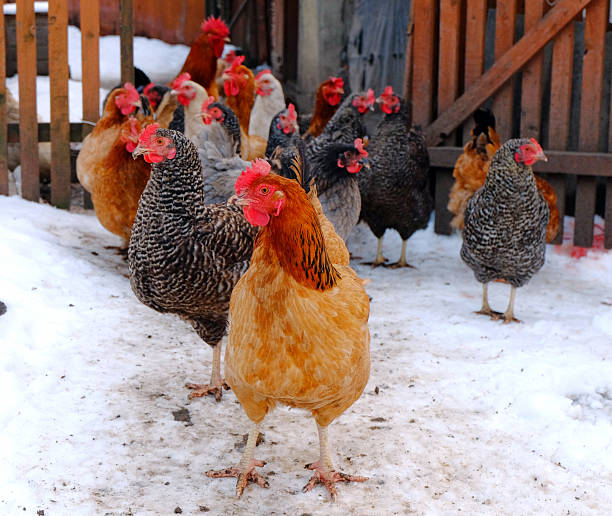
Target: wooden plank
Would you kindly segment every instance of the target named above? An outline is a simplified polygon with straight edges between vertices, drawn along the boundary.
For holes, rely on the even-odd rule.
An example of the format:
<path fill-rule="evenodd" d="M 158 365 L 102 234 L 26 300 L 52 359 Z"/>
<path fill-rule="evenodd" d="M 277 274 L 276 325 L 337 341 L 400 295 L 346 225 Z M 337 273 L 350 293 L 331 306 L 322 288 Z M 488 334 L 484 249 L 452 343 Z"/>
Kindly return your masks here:
<path fill-rule="evenodd" d="M 532 137 L 540 140 L 540 124 L 542 104 L 542 52 L 538 52 L 527 64 L 523 69 L 522 80 L 521 114 L 520 137 Z M 538 24 L 544 13 L 545 0 L 531 0 L 525 3 L 525 14 L 524 18 L 525 28 L 526 33 Z"/>
<path fill-rule="evenodd" d="M 8 120 L 7 109 L 6 67 L 6 51 L 5 30 L 4 15 L 0 16 L 0 195 L 8 195 L 9 191 L 8 186 L 8 158 L 7 135 L 7 124 Z M 0 0 L 0 9 L 3 9 L 4 4 L 4 0 Z"/>
<path fill-rule="evenodd" d="M 593 0 L 586 10 L 585 31 L 585 49 L 583 57 L 581 108 L 580 117 L 579 148 L 583 151 L 597 151 L 599 143 L 599 124 L 601 109 L 602 97 L 604 62 L 605 34 L 607 26 L 608 0 Z M 577 181 L 576 192 L 574 245 L 584 247 L 591 247 L 593 240 L 593 231 L 596 197 L 596 178 L 592 177 L 585 178 L 579 177 Z"/>
<path fill-rule="evenodd" d="M 257 58 L 259 63 L 266 62 L 269 54 L 268 43 L 268 26 L 269 28 L 268 20 L 269 16 L 266 7 L 266 0 L 255 0 L 256 17 L 255 18 L 257 23 L 256 28 Z"/>
<path fill-rule="evenodd" d="M 576 152 L 551 150 L 545 149 L 548 162 L 540 161 L 536 162 L 533 168 L 535 172 L 557 174 L 573 174 L 583 176 L 597 176 L 612 177 L 612 153 L 604 153 Z M 464 149 L 460 147 L 428 147 L 431 167 L 442 167 L 453 168 L 457 159 Z"/>
<path fill-rule="evenodd" d="M 414 22 L 414 47 L 420 50 L 414 53 L 413 65 L 413 104 L 412 109 L 414 123 L 423 126 L 430 124 L 433 117 L 434 68 L 434 62 L 436 38 L 436 0 L 423 0 L 415 3 Z"/>
<path fill-rule="evenodd" d="M 34 7 L 32 0 L 18 0 L 17 5 L 16 23 L 17 27 L 17 59 L 19 74 L 19 104 L 21 147 L 21 153 L 22 195 L 25 199 L 38 202 L 40 193 L 39 164 L 37 134 L 37 117 L 36 84 L 37 67 L 36 52 L 36 29 Z"/>
<path fill-rule="evenodd" d="M 496 11 L 495 38 L 495 61 L 498 62 L 504 55 L 504 54 L 513 47 L 516 22 L 517 0 L 498 0 Z M 496 117 L 496 130 L 500 137 L 501 142 L 509 139 L 512 135 L 513 97 L 513 80 L 510 80 L 496 93 L 493 104 L 493 110 Z"/>
<path fill-rule="evenodd" d="M 270 51 L 271 65 L 274 75 L 282 81 L 286 81 L 284 66 L 284 51 L 285 17 L 285 0 L 272 0 L 271 50 Z"/>
<path fill-rule="evenodd" d="M 202 22 L 206 16 L 206 0 L 195 1 L 197 2 L 186 0 L 184 32 L 182 38 L 184 44 L 189 44 L 193 41 L 200 35 Z"/>
<path fill-rule="evenodd" d="M 403 95 L 407 105 L 407 110 L 408 126 L 410 126 L 412 122 L 412 102 L 413 66 L 413 47 L 414 25 L 414 9 L 415 2 L 411 2 L 408 21 L 406 31 L 406 47 L 405 56 L 404 79 L 404 86 Z"/>
<path fill-rule="evenodd" d="M 121 64 L 121 83 L 123 84 L 127 82 L 134 83 L 133 39 L 134 30 L 133 29 L 134 22 L 133 9 L 133 0 L 120 0 L 120 42 Z"/>
<path fill-rule="evenodd" d="M 593 0 L 558 0 L 558 2 L 538 24 L 522 38 L 507 52 L 467 91 L 442 115 L 427 128 L 427 137 L 428 145 L 437 145 L 447 135 L 466 119 L 484 100 L 492 95 L 522 66 L 564 27 L 582 8 Z"/>
<path fill-rule="evenodd" d="M 438 71 L 438 114 L 442 113 L 451 106 L 458 95 L 459 91 L 460 34 L 461 8 L 461 0 L 441 0 L 440 5 L 440 24 Z M 449 135 L 446 139 L 446 143 L 452 144 L 454 139 L 453 135 Z"/>
<path fill-rule="evenodd" d="M 545 147 L 549 149 L 562 150 L 566 149 L 568 144 L 570 124 L 570 115 L 574 42 L 574 23 L 570 22 L 559 34 L 554 40 L 551 81 L 550 114 L 548 143 Z"/>
<path fill-rule="evenodd" d="M 451 235 L 452 231 L 451 222 L 453 215 L 447 208 L 449 198 L 449 194 L 454 181 L 451 168 L 436 168 L 432 169 L 435 173 L 436 178 L 435 189 L 435 207 L 434 230 L 437 234 Z"/>
<path fill-rule="evenodd" d="M 56 0 L 49 3 L 48 23 L 49 37 L 49 65 L 51 107 L 50 105 L 51 122 L 51 203 L 57 207 L 69 209 L 70 205 L 71 194 L 70 177 L 70 151 L 68 81 L 69 77 L 67 28 L 68 22 L 68 9 L 67 0 Z"/>

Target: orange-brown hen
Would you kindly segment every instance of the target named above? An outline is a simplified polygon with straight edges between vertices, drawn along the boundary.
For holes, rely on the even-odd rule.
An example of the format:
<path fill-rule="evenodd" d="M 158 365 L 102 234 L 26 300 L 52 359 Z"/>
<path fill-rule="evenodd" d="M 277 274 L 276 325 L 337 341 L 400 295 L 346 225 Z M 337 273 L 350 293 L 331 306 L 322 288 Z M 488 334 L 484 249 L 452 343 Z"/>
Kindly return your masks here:
<path fill-rule="evenodd" d="M 315 138 L 321 134 L 329 121 L 335 113 L 339 105 L 344 93 L 344 82 L 342 78 L 338 77 L 331 77 L 320 84 L 317 90 L 315 98 L 315 106 L 313 115 L 308 129 L 303 137 L 306 141 L 311 138 Z"/>
<path fill-rule="evenodd" d="M 471 130 L 471 138 L 466 144 L 463 152 L 457 160 L 453 171 L 454 183 L 449 194 L 448 210 L 454 215 L 450 225 L 460 231 L 463 230 L 465 209 L 470 198 L 484 183 L 492 157 L 501 145 L 499 137 L 495 130 L 495 117 L 489 109 L 481 108 L 474 113 L 475 128 Z M 549 206 L 550 217 L 546 232 L 546 240 L 549 244 L 558 234 L 560 227 L 560 218 L 555 191 L 549 183 L 536 175 L 536 185 Z"/>
<path fill-rule="evenodd" d="M 253 424 L 242 459 L 237 467 L 206 473 L 212 477 L 238 477 L 236 492 L 239 497 L 250 480 L 268 488 L 268 483 L 254 469 L 265 464 L 252 458 L 261 423 L 268 412 L 278 404 L 305 409 L 311 412 L 317 424 L 320 444 L 320 459 L 307 467 L 315 472 L 303 490 L 309 490 L 318 483 L 324 484 L 334 499 L 337 482 L 366 481 L 365 477 L 347 475 L 335 469 L 331 461 L 327 430 L 328 425 L 356 401 L 364 390 L 369 374 L 369 301 L 362 282 L 348 265 L 348 254 L 333 254 L 341 263 L 334 263 L 326 247 L 326 240 L 314 207 L 303 189 L 296 181 L 269 173 L 270 165 L 259 159 L 236 182 L 237 202 L 243 205 L 246 218 L 253 224 L 261 227 L 254 249 L 249 268 L 234 288 L 230 304 L 231 323 L 225 360 L 227 380 Z M 295 159 L 294 168 L 300 171 L 300 159 Z"/>

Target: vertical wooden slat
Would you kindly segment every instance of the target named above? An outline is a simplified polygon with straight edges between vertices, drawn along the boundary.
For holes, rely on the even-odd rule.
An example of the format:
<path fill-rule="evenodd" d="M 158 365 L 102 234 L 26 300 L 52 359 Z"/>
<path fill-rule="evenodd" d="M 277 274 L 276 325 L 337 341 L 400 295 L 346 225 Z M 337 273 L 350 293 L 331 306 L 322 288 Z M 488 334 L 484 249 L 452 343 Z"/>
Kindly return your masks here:
<path fill-rule="evenodd" d="M 54 0 L 49 3 L 48 23 L 49 37 L 49 62 L 51 109 L 51 204 L 61 208 L 69 208 L 71 195 L 70 178 L 70 143 L 69 120 L 68 87 L 69 72 L 68 63 L 68 43 L 67 39 L 68 9 L 67 0 Z"/>
<path fill-rule="evenodd" d="M 37 67 L 36 44 L 36 25 L 33 0 L 18 0 L 16 20 L 17 30 L 17 59 L 19 74 L 19 102 L 22 190 L 22 195 L 25 199 L 38 202 L 40 193 L 39 166 L 37 132 L 37 120 L 36 83 Z"/>
<path fill-rule="evenodd" d="M 523 69 L 522 80 L 521 117 L 520 136 L 524 138 L 532 138 L 540 139 L 540 125 L 542 101 L 542 51 L 535 55 Z M 544 13 L 544 4 L 545 0 L 529 0 L 525 5 L 524 28 L 525 33 L 532 29 L 540 20 Z"/>
<path fill-rule="evenodd" d="M 605 212 L 604 216 L 605 218 L 605 232 L 604 245 L 606 249 L 612 249 L 612 178 L 607 178 L 606 183 L 606 189 Z M 612 146 L 608 147 L 612 149 Z"/>
<path fill-rule="evenodd" d="M 508 50 L 513 46 L 514 39 L 517 5 L 517 0 L 497 0 L 495 31 L 495 48 L 494 53 L 496 62 Z M 513 94 L 512 84 L 513 80 L 511 78 L 498 92 L 495 96 L 493 106 L 493 110 L 496 117 L 496 130 L 499 135 L 502 142 L 510 138 L 512 134 Z"/>
<path fill-rule="evenodd" d="M 573 62 L 574 40 L 574 22 L 572 21 L 556 36 L 553 46 L 550 107 L 549 132 L 548 142 L 545 148 L 553 150 L 566 150 L 569 136 Z M 557 205 L 562 218 L 565 211 L 565 201 L 567 185 L 567 177 L 563 175 L 550 176 L 549 181 L 557 193 Z M 563 244 L 563 226 L 552 244 Z"/>
<path fill-rule="evenodd" d="M 412 110 L 414 123 L 426 127 L 433 119 L 434 65 L 436 29 L 435 25 L 436 19 L 436 10 L 437 0 L 423 0 L 415 3 L 414 22 L 414 45 L 419 51 L 414 53 L 413 84 L 413 106 Z"/>
<path fill-rule="evenodd" d="M 269 54 L 268 45 L 268 13 L 266 9 L 266 0 L 255 0 L 256 17 L 255 15 L 256 23 L 257 58 L 259 63 L 266 62 Z"/>
<path fill-rule="evenodd" d="M 6 48 L 5 33 L 4 16 L 2 10 L 2 16 L 0 16 L 0 195 L 8 195 L 8 163 L 7 130 L 8 117 L 7 114 L 7 99 L 6 76 Z M 0 9 L 3 10 L 4 0 L 0 0 Z"/>
<path fill-rule="evenodd" d="M 189 44 L 199 36 L 201 24 L 206 15 L 206 4 L 205 0 L 198 1 L 196 2 L 187 0 L 186 3 L 185 20 L 185 24 L 183 37 L 183 41 L 185 44 Z"/>
<path fill-rule="evenodd" d="M 83 108 L 83 120 L 96 124 L 99 118 L 100 106 L 100 73 L 99 60 L 100 10 L 99 0 L 82 0 L 80 12 L 81 38 L 82 64 L 82 86 Z M 88 209 L 93 208 L 90 193 L 84 191 L 84 207 Z M 82 136 L 84 139 L 93 127 L 84 123 Z"/>
<path fill-rule="evenodd" d="M 586 9 L 585 34 L 585 50 L 583 58 L 582 87 L 579 140 L 579 146 L 582 151 L 593 152 L 598 151 L 600 118 L 602 99 L 605 35 L 608 15 L 608 0 L 593 0 Z M 595 209 L 596 177 L 578 177 L 576 189 L 575 226 L 574 245 L 584 247 L 591 247 L 593 240 L 593 228 Z"/>
<path fill-rule="evenodd" d="M 272 0 L 272 15 L 271 38 L 271 49 L 270 53 L 272 70 L 276 77 L 284 81 L 286 81 L 284 63 L 284 51 L 285 17 L 285 0 Z"/>
<path fill-rule="evenodd" d="M 460 30 L 461 12 L 461 0 L 440 0 L 440 43 L 438 65 L 438 116 L 453 104 L 458 95 L 459 87 Z M 453 134 L 446 139 L 447 144 L 453 144 Z"/>
<path fill-rule="evenodd" d="M 411 128 L 413 117 L 412 109 L 413 107 L 413 78 L 414 44 L 414 20 L 415 2 L 411 2 L 406 32 L 406 48 L 405 55 L 404 78 L 404 88 L 403 95 L 406 101 L 406 108 L 407 126 Z"/>
<path fill-rule="evenodd" d="M 133 25 L 134 21 L 133 10 L 133 0 L 120 0 L 120 30 L 121 74 L 121 83 L 124 84 L 126 82 L 134 83 L 133 41 Z"/>

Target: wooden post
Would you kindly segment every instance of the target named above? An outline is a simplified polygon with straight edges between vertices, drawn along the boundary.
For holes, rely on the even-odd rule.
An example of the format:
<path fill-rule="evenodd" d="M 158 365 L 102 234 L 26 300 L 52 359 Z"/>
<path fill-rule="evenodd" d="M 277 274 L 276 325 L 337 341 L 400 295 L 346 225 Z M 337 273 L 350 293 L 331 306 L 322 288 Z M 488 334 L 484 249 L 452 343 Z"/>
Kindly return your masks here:
<path fill-rule="evenodd" d="M 585 49 L 583 59 L 582 82 L 582 91 L 589 93 L 581 95 L 581 102 L 579 144 L 580 151 L 598 152 L 599 136 L 599 124 L 601 109 L 604 61 L 605 34 L 607 26 L 608 0 L 592 0 L 586 11 L 585 34 Z M 593 240 L 593 230 L 595 210 L 596 184 L 596 177 L 581 177 L 577 178 L 576 193 L 574 241 L 575 246 L 591 247 Z"/>
<path fill-rule="evenodd" d="M 124 84 L 126 82 L 134 83 L 133 41 L 133 0 L 120 0 L 120 36 L 121 58 L 121 83 Z"/>
<path fill-rule="evenodd" d="M 272 71 L 276 77 L 284 81 L 285 79 L 284 61 L 285 25 L 285 0 L 272 0 L 272 15 L 271 40 L 271 59 Z"/>
<path fill-rule="evenodd" d="M 17 29 L 17 59 L 19 74 L 19 104 L 20 126 L 22 193 L 23 198 L 33 201 L 38 202 L 40 193 L 39 165 L 37 131 L 37 122 L 36 82 L 37 68 L 36 45 L 36 24 L 33 0 L 17 0 L 17 7 L 16 21 Z"/>
<path fill-rule="evenodd" d="M 69 77 L 67 32 L 68 28 L 68 5 L 67 0 L 54 0 L 49 3 L 48 23 L 49 37 L 49 66 L 50 82 L 51 112 L 51 201 L 54 206 L 69 209 L 71 197 L 70 174 L 70 150 L 68 84 Z"/>
<path fill-rule="evenodd" d="M 423 0 L 415 3 L 413 45 L 420 50 L 414 53 L 413 64 L 413 102 L 412 111 L 414 123 L 425 126 L 431 123 L 433 115 L 434 70 L 434 61 L 436 42 L 436 7 L 438 2 L 434 0 Z M 418 99 L 417 103 L 414 99 Z"/>
<path fill-rule="evenodd" d="M 187 0 L 185 10 L 185 29 L 184 31 L 185 35 L 183 43 L 185 44 L 189 44 L 198 37 L 201 32 L 200 28 L 202 23 L 206 16 L 206 4 L 205 0 L 200 0 L 195 2 Z"/>
<path fill-rule="evenodd" d="M 404 88 L 403 95 L 406 101 L 407 111 L 407 123 L 409 128 L 412 124 L 412 110 L 413 88 L 413 43 L 415 2 L 411 2 L 407 27 L 406 32 L 406 47 L 405 56 L 404 79 Z"/>
<path fill-rule="evenodd" d="M 8 157 L 7 134 L 7 125 L 8 121 L 7 110 L 6 66 L 6 48 L 5 33 L 4 16 L 2 10 L 2 16 L 0 16 L 0 195 L 8 195 Z M 0 0 L 0 10 L 4 8 L 4 0 Z"/>

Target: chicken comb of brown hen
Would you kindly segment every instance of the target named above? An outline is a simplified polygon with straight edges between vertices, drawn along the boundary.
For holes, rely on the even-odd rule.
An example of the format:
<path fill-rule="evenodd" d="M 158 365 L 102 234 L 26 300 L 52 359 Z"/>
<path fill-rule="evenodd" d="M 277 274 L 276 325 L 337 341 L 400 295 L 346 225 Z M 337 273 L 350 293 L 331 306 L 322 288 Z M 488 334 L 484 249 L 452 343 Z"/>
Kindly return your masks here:
<path fill-rule="evenodd" d="M 322 84 L 321 89 L 322 94 L 327 103 L 331 106 L 335 106 L 339 104 L 344 93 L 344 82 L 342 78 L 332 76 L 326 81 Z"/>
<path fill-rule="evenodd" d="M 117 107 L 123 115 L 128 115 L 134 112 L 141 103 L 140 95 L 134 86 L 130 83 L 126 82 L 123 87 L 124 91 L 116 95 L 114 100 Z"/>
<path fill-rule="evenodd" d="M 229 29 L 222 19 L 211 16 L 204 20 L 201 26 L 201 31 L 208 35 L 209 42 L 212 48 L 214 53 L 217 58 L 221 57 L 224 47 L 225 42 L 229 40 Z"/>
<path fill-rule="evenodd" d="M 269 163 L 263 159 L 257 159 L 252 162 L 251 166 L 245 169 L 236 181 L 235 188 L 236 194 L 240 195 L 245 192 L 256 179 L 260 177 L 264 177 L 269 174 L 271 168 Z"/>
<path fill-rule="evenodd" d="M 400 106 L 400 101 L 398 96 L 394 94 L 392 86 L 388 85 L 390 86 L 386 86 L 383 92 L 377 100 L 381 105 L 381 109 L 384 113 L 388 114 L 395 113 L 399 112 Z"/>
<path fill-rule="evenodd" d="M 125 149 L 130 153 L 134 151 L 138 144 L 140 135 L 139 132 L 139 123 L 137 119 L 133 117 L 129 117 L 129 128 L 124 128 L 121 132 L 120 138 L 122 142 L 126 144 Z"/>

